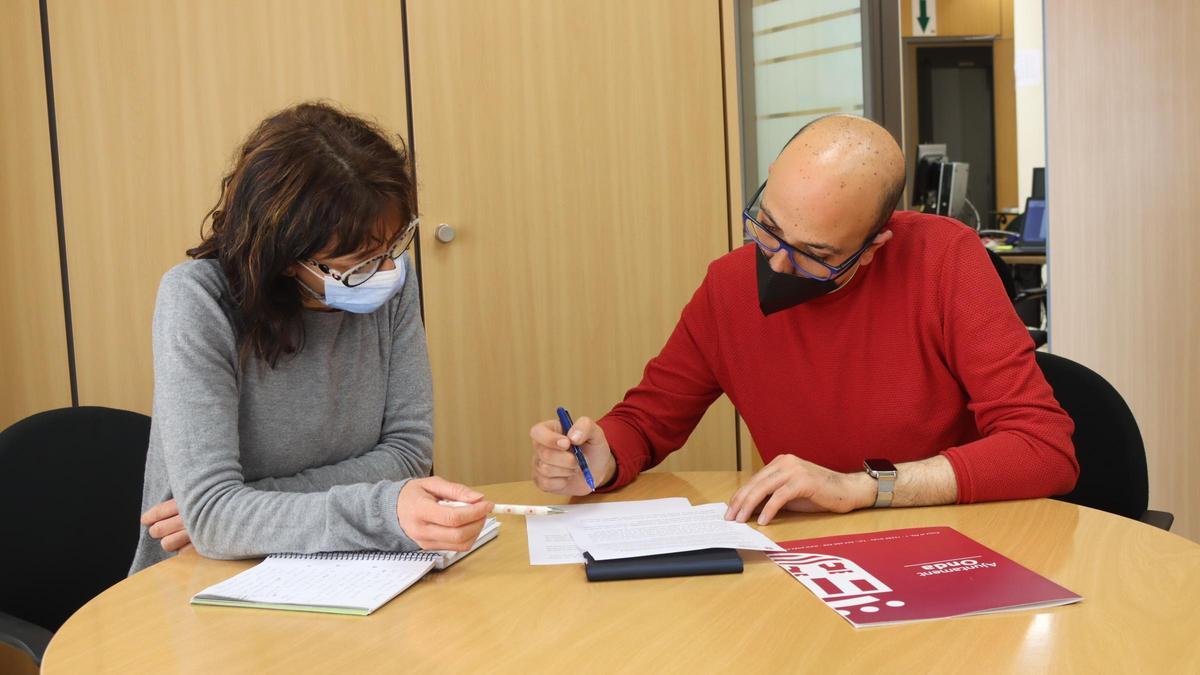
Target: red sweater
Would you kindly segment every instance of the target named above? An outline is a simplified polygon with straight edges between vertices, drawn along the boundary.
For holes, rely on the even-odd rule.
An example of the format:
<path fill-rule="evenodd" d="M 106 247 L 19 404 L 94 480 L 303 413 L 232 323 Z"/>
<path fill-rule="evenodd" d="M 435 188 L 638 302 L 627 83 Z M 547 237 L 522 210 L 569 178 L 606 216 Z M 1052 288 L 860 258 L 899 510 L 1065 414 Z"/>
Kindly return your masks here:
<path fill-rule="evenodd" d="M 787 452 L 839 472 L 861 471 L 864 458 L 881 457 L 900 463 L 945 454 L 955 471 L 960 502 L 1041 497 L 1069 492 L 1079 475 L 1072 444 L 1073 423 L 1058 404 L 1035 361 L 1032 340 L 1019 320 L 977 235 L 956 220 L 924 214 L 898 211 L 887 225 L 894 235 L 842 290 L 765 317 L 758 307 L 754 245 L 746 245 L 714 261 L 660 354 L 647 364 L 642 381 L 600 421 L 619 466 L 612 487 L 623 486 L 682 446 L 710 404 L 725 392 L 747 424 L 764 462 Z"/>

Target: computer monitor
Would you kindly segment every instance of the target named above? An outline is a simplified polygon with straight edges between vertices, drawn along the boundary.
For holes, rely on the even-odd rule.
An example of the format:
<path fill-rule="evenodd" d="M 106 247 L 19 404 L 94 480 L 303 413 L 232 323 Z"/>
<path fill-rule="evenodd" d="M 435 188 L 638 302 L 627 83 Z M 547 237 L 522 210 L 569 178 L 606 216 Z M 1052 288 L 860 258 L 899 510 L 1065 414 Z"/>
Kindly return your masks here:
<path fill-rule="evenodd" d="M 1048 221 L 1044 199 L 1037 199 L 1030 197 L 1026 203 L 1020 242 L 1021 247 L 1030 247 L 1045 246 L 1048 233 Z"/>
<path fill-rule="evenodd" d="M 1031 194 L 1030 197 L 1034 199 L 1045 200 L 1045 167 L 1035 167 L 1033 171 Z"/>
<path fill-rule="evenodd" d="M 947 149 L 945 144 L 920 144 L 918 149 L 914 173 L 913 188 L 911 198 L 911 207 L 930 211 L 935 210 L 940 183 L 941 163 L 947 159 Z"/>
<path fill-rule="evenodd" d="M 940 215 L 958 217 L 962 212 L 966 196 L 969 173 L 969 164 L 961 162 L 942 162 L 940 166 L 940 177 L 935 212 Z"/>

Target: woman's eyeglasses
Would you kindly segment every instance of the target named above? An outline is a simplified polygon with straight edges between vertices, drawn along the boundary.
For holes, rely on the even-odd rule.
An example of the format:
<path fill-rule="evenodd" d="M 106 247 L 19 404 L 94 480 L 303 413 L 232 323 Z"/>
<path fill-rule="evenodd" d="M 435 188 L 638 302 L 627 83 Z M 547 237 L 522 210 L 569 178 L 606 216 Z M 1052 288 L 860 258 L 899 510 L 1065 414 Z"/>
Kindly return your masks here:
<path fill-rule="evenodd" d="M 363 284 L 378 272 L 385 260 L 397 261 L 411 243 L 420 219 L 413 219 L 392 242 L 385 253 L 367 259 L 342 272 L 332 269 L 327 265 L 312 259 L 307 260 L 307 262 L 348 287 L 354 287 Z"/>

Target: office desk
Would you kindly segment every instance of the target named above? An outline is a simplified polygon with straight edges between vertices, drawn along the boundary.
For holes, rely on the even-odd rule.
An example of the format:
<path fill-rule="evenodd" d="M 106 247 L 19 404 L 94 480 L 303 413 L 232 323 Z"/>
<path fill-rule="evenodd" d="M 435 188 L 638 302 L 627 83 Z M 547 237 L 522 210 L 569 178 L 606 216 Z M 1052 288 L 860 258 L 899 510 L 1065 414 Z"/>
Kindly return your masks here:
<path fill-rule="evenodd" d="M 1082 603 L 1068 607 L 856 630 L 760 553 L 744 552 L 744 574 L 588 584 L 580 566 L 530 567 L 523 519 L 504 516 L 500 537 L 443 573 L 431 574 L 368 618 L 188 605 L 191 595 L 250 566 L 253 562 L 221 562 L 185 553 L 115 585 L 76 613 L 55 635 L 42 666 L 47 675 L 99 670 L 114 672 L 414 672 L 419 673 L 597 671 L 664 672 L 696 671 L 783 672 L 820 671 L 913 672 L 1200 672 L 1200 545 L 1131 520 L 1051 500 L 864 512 L 843 515 L 788 515 L 762 530 L 776 540 L 934 525 L 950 526 L 1086 597 Z M 620 493 L 588 498 L 609 501 L 685 495 L 695 504 L 726 500 L 749 472 L 648 473 Z M 484 486 L 490 499 L 516 503 L 560 503 L 567 500 L 539 493 L 529 482 Z"/>
<path fill-rule="evenodd" d="M 1007 253 L 1003 251 L 995 251 L 1005 262 L 1011 265 L 1020 265 L 1024 264 L 1033 265 L 1042 265 L 1046 264 L 1046 254 L 1016 253 Z"/>

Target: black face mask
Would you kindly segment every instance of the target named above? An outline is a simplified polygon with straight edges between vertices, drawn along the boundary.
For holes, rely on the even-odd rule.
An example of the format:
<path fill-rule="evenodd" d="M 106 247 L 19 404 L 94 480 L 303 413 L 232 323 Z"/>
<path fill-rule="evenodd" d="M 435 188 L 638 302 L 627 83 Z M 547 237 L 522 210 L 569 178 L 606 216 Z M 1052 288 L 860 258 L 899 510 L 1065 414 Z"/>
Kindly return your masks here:
<path fill-rule="evenodd" d="M 760 308 L 764 316 L 787 309 L 837 290 L 838 285 L 834 279 L 822 281 L 774 271 L 770 266 L 769 261 L 760 248 L 756 246 L 757 283 Z"/>

